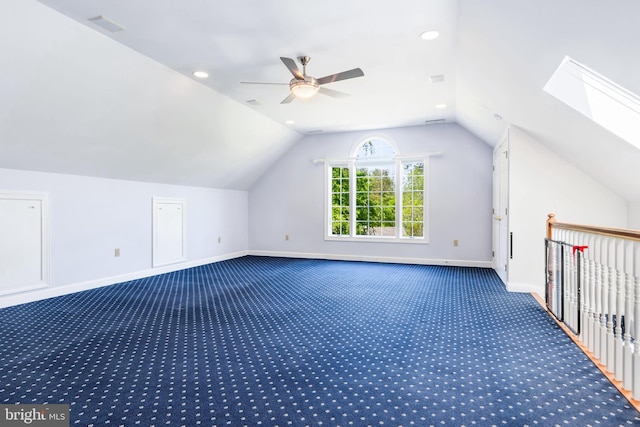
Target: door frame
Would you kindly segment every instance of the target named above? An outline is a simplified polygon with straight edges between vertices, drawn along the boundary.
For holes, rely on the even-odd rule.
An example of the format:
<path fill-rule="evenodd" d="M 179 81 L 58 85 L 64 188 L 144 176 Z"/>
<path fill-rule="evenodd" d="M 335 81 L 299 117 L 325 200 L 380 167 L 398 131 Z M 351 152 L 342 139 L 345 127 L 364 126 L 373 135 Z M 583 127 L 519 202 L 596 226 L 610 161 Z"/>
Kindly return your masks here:
<path fill-rule="evenodd" d="M 493 190 L 492 213 L 493 247 L 493 265 L 494 269 L 505 285 L 508 283 L 509 249 L 509 213 L 508 209 L 509 181 L 509 141 L 508 131 L 494 150 L 493 157 Z"/>

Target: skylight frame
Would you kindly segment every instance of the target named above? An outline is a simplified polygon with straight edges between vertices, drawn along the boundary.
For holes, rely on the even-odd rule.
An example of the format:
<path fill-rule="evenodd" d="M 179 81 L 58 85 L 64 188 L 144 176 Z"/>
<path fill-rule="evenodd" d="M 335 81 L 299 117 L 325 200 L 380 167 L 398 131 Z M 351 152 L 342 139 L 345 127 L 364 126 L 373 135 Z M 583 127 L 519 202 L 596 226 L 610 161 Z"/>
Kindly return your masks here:
<path fill-rule="evenodd" d="M 640 97 L 590 68 L 566 55 L 561 63 L 544 87 L 545 91 L 572 108 L 640 150 Z"/>

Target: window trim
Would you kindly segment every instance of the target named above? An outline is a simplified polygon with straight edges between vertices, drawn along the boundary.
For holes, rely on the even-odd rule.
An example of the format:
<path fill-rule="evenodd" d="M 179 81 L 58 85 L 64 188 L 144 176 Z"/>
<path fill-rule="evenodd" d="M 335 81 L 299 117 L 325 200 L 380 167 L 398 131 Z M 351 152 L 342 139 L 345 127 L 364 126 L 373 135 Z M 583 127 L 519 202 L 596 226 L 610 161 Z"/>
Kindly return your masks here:
<path fill-rule="evenodd" d="M 396 144 L 388 138 L 376 135 L 360 139 L 353 149 L 349 158 L 343 159 L 324 159 L 324 230 L 324 241 L 355 242 L 362 242 L 414 244 L 429 244 L 429 221 L 430 215 L 429 192 L 429 159 L 431 155 L 438 155 L 442 153 L 427 153 L 408 155 L 399 155 Z M 370 162 L 374 164 L 380 162 L 388 163 L 393 162 L 395 166 L 396 178 L 395 186 L 396 200 L 396 224 L 398 224 L 396 235 L 387 237 L 377 236 L 367 236 L 355 235 L 356 223 L 354 219 L 355 211 L 354 212 L 356 192 L 351 190 L 356 188 L 355 184 L 357 163 L 366 164 Z M 402 236 L 402 198 L 403 194 L 402 187 L 402 167 L 404 163 L 419 162 L 424 164 L 423 213 L 423 237 Z M 332 225 L 332 167 L 349 167 L 349 196 L 350 200 L 349 211 L 349 235 L 331 235 Z M 378 138 L 383 139 L 390 143 L 397 152 L 394 156 L 386 158 L 378 158 L 369 160 L 357 159 L 357 153 L 361 145 L 371 138 Z"/>

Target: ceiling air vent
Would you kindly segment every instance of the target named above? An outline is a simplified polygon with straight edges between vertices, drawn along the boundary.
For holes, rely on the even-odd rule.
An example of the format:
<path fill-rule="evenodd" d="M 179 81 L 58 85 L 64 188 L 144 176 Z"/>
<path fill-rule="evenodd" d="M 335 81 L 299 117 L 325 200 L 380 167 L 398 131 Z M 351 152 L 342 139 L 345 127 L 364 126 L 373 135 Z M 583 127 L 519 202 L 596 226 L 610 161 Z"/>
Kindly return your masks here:
<path fill-rule="evenodd" d="M 445 123 L 445 119 L 435 119 L 433 120 L 427 120 L 426 119 L 425 124 L 429 125 L 436 124 L 441 124 Z"/>
<path fill-rule="evenodd" d="M 101 15 L 89 18 L 88 19 L 89 21 L 102 28 L 112 33 L 118 32 L 120 31 L 124 31 L 124 28 L 110 20 Z"/>
<path fill-rule="evenodd" d="M 251 100 L 246 100 L 246 104 L 247 103 L 253 106 L 258 106 L 263 105 L 260 102 L 255 99 L 249 99 Z"/>

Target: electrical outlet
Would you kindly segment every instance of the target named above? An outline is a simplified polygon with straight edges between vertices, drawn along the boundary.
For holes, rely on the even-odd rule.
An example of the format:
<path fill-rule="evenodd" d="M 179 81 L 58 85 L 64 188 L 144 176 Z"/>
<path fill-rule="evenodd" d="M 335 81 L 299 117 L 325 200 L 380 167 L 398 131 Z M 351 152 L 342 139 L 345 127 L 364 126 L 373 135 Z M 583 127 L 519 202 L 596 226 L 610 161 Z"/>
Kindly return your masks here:
<path fill-rule="evenodd" d="M 453 246 L 459 246 L 459 242 L 456 238 L 453 242 Z"/>
<path fill-rule="evenodd" d="M 115 248 L 115 249 L 114 253 L 115 257 L 119 257 L 120 255 L 120 248 Z"/>

